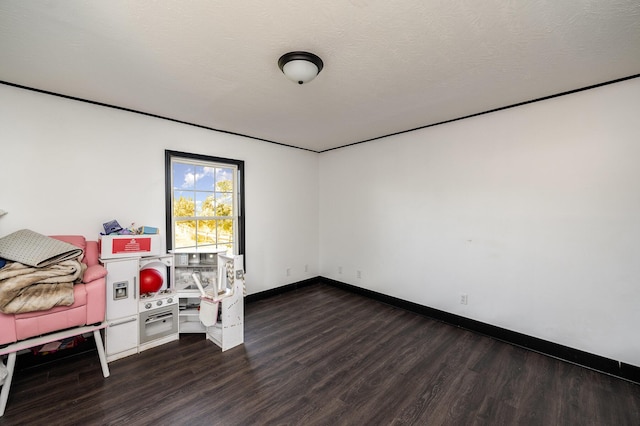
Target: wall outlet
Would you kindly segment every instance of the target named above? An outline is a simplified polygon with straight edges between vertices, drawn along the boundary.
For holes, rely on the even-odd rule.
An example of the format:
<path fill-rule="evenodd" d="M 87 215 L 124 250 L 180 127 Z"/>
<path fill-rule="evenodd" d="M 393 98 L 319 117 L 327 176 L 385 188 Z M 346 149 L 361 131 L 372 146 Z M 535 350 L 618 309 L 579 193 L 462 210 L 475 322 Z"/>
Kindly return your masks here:
<path fill-rule="evenodd" d="M 338 269 L 338 274 L 342 274 L 343 270 L 342 266 L 339 266 Z"/>
<path fill-rule="evenodd" d="M 464 293 L 461 293 L 460 296 L 460 304 L 467 305 L 468 303 L 468 294 Z"/>
<path fill-rule="evenodd" d="M 308 264 L 305 264 L 304 267 L 304 272 L 307 273 L 309 272 L 309 268 Z"/>
<path fill-rule="evenodd" d="M 286 272 L 286 276 L 290 276 L 291 274 L 291 269 L 292 268 L 288 267 L 285 272 Z"/>
<path fill-rule="evenodd" d="M 356 273 L 356 277 L 357 279 L 361 279 L 362 277 L 362 272 L 359 270 L 357 270 Z"/>

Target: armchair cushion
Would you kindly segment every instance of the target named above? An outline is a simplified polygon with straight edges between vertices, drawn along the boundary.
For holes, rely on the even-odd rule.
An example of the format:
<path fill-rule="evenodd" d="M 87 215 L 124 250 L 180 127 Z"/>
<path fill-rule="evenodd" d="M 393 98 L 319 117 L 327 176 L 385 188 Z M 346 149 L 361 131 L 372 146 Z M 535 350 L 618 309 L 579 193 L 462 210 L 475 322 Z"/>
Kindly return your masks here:
<path fill-rule="evenodd" d="M 107 275 L 107 270 L 101 265 L 91 265 L 93 266 L 88 266 L 84 273 L 82 281 L 84 283 L 88 283 L 104 277 Z"/>

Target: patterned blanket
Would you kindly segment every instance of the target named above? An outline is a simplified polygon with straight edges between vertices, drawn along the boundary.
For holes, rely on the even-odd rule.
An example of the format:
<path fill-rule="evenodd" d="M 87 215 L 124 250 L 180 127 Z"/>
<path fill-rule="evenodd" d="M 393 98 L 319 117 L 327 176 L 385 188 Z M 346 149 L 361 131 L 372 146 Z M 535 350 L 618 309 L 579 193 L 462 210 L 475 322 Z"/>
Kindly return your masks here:
<path fill-rule="evenodd" d="M 10 314 L 46 310 L 58 306 L 68 306 L 74 303 L 73 286 L 75 282 L 80 282 L 87 266 L 80 262 L 81 255 L 75 259 L 67 260 L 40 268 L 33 267 L 16 262 L 8 262 L 6 266 L 0 270 L 0 312 Z"/>
<path fill-rule="evenodd" d="M 6 236 L 0 238 L 0 258 L 21 263 L 27 265 L 37 267 L 42 267 L 70 259 L 74 259 L 83 253 L 82 249 L 70 244 L 38 233 L 28 229 L 22 229 Z"/>

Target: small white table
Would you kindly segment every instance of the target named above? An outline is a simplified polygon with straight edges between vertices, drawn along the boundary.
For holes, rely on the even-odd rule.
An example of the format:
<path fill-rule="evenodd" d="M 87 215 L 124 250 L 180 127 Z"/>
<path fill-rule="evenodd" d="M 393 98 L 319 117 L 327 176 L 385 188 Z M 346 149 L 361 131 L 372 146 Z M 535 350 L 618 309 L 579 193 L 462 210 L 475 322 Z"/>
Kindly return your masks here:
<path fill-rule="evenodd" d="M 101 336 L 100 330 L 107 327 L 107 323 L 104 322 L 100 324 L 73 328 L 49 334 L 20 341 L 9 345 L 0 349 L 0 356 L 8 354 L 7 363 L 7 374 L 0 393 L 0 416 L 4 415 L 15 366 L 17 352 L 41 345 L 91 332 L 93 333 L 101 365 L 104 378 L 110 375 L 106 359 L 105 352 Z"/>

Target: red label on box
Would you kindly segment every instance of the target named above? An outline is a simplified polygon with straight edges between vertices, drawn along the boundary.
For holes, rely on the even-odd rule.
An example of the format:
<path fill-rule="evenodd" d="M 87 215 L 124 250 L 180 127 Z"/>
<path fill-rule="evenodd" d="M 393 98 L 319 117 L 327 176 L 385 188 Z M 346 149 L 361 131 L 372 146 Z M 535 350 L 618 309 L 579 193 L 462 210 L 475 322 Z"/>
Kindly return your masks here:
<path fill-rule="evenodd" d="M 125 253 L 147 252 L 151 251 L 151 238 L 132 238 L 130 239 L 114 239 L 112 242 L 112 254 Z"/>

